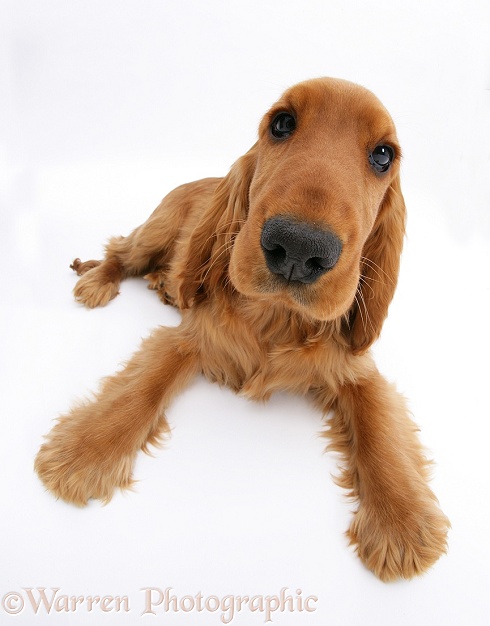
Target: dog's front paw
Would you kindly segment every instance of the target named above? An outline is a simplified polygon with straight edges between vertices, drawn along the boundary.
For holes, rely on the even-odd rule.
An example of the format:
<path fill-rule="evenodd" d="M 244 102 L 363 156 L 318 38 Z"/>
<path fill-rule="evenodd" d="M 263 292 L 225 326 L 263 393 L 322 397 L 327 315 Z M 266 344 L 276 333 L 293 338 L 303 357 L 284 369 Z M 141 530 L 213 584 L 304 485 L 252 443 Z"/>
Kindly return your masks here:
<path fill-rule="evenodd" d="M 362 561 L 377 577 L 386 582 L 402 578 L 408 579 L 421 574 L 433 565 L 447 549 L 447 533 L 450 526 L 448 519 L 431 499 L 421 503 L 412 502 L 404 509 L 397 509 L 385 502 L 384 505 L 373 506 L 361 505 L 355 516 L 348 533 L 351 543 L 356 546 L 357 552 Z"/>
<path fill-rule="evenodd" d="M 131 475 L 133 459 L 129 456 L 119 455 L 113 450 L 102 447 L 91 439 L 75 435 L 61 421 L 50 434 L 46 443 L 42 445 L 35 461 L 35 469 L 46 488 L 58 497 L 68 502 L 81 506 L 85 506 L 90 498 L 95 498 L 107 502 L 111 499 L 116 488 L 131 488 L 132 482 Z"/>

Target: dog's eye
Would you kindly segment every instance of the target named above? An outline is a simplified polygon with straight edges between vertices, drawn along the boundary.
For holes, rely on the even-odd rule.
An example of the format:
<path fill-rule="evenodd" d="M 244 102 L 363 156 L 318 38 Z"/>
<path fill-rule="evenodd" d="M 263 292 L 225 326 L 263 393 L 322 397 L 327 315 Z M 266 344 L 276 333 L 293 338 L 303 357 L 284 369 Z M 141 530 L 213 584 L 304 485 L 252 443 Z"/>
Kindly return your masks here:
<path fill-rule="evenodd" d="M 286 139 L 292 134 L 296 127 L 296 121 L 294 117 L 290 114 L 286 112 L 279 112 L 274 118 L 271 124 L 270 129 L 272 135 L 277 139 Z"/>
<path fill-rule="evenodd" d="M 378 145 L 369 155 L 369 161 L 371 165 L 377 172 L 382 173 L 386 172 L 390 167 L 394 159 L 395 154 L 393 148 L 387 145 Z"/>

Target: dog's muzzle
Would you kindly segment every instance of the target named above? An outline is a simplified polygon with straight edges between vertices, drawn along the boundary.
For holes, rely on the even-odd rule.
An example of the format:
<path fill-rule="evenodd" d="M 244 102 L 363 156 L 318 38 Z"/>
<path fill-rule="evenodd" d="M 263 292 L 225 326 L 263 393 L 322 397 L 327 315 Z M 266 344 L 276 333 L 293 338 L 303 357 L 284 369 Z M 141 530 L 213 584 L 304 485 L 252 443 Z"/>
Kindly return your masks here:
<path fill-rule="evenodd" d="M 267 220 L 262 228 L 261 244 L 268 268 L 273 273 L 283 276 L 288 282 L 295 281 L 307 284 L 311 284 L 328 271 L 332 270 L 338 262 L 342 249 L 342 241 L 332 232 L 315 227 L 307 223 L 297 222 L 287 217 L 279 216 Z"/>

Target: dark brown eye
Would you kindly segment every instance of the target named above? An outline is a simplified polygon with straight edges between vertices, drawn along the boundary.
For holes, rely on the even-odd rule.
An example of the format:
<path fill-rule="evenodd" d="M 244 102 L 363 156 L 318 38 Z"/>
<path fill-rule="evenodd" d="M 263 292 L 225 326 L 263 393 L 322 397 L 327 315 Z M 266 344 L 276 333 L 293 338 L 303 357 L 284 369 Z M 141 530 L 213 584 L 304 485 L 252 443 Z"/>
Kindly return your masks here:
<path fill-rule="evenodd" d="M 371 165 L 377 172 L 382 173 L 386 172 L 390 167 L 394 159 L 395 155 L 394 151 L 392 147 L 387 145 L 378 145 L 369 155 L 369 161 Z"/>
<path fill-rule="evenodd" d="M 290 114 L 286 112 L 279 112 L 274 118 L 271 124 L 270 129 L 271 134 L 277 139 L 285 139 L 289 137 L 294 131 L 296 127 L 296 121 L 294 117 Z"/>

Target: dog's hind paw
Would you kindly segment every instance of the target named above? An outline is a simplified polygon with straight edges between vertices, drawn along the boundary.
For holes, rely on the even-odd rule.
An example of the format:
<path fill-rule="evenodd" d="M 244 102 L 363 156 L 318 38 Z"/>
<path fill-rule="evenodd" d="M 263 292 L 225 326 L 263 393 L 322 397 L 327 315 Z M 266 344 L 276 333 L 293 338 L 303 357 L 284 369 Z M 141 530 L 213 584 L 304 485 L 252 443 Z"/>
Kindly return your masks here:
<path fill-rule="evenodd" d="M 118 295 L 119 291 L 119 281 L 115 282 L 102 280 L 98 272 L 98 266 L 89 271 L 83 275 L 77 283 L 73 291 L 76 300 L 89 308 L 94 308 L 100 306 L 104 306 Z"/>
<path fill-rule="evenodd" d="M 76 272 L 79 277 L 83 275 L 90 270 L 100 265 L 101 261 L 94 260 L 90 260 L 86 262 L 82 262 L 79 258 L 76 258 L 70 266 L 70 270 L 71 269 Z"/>

